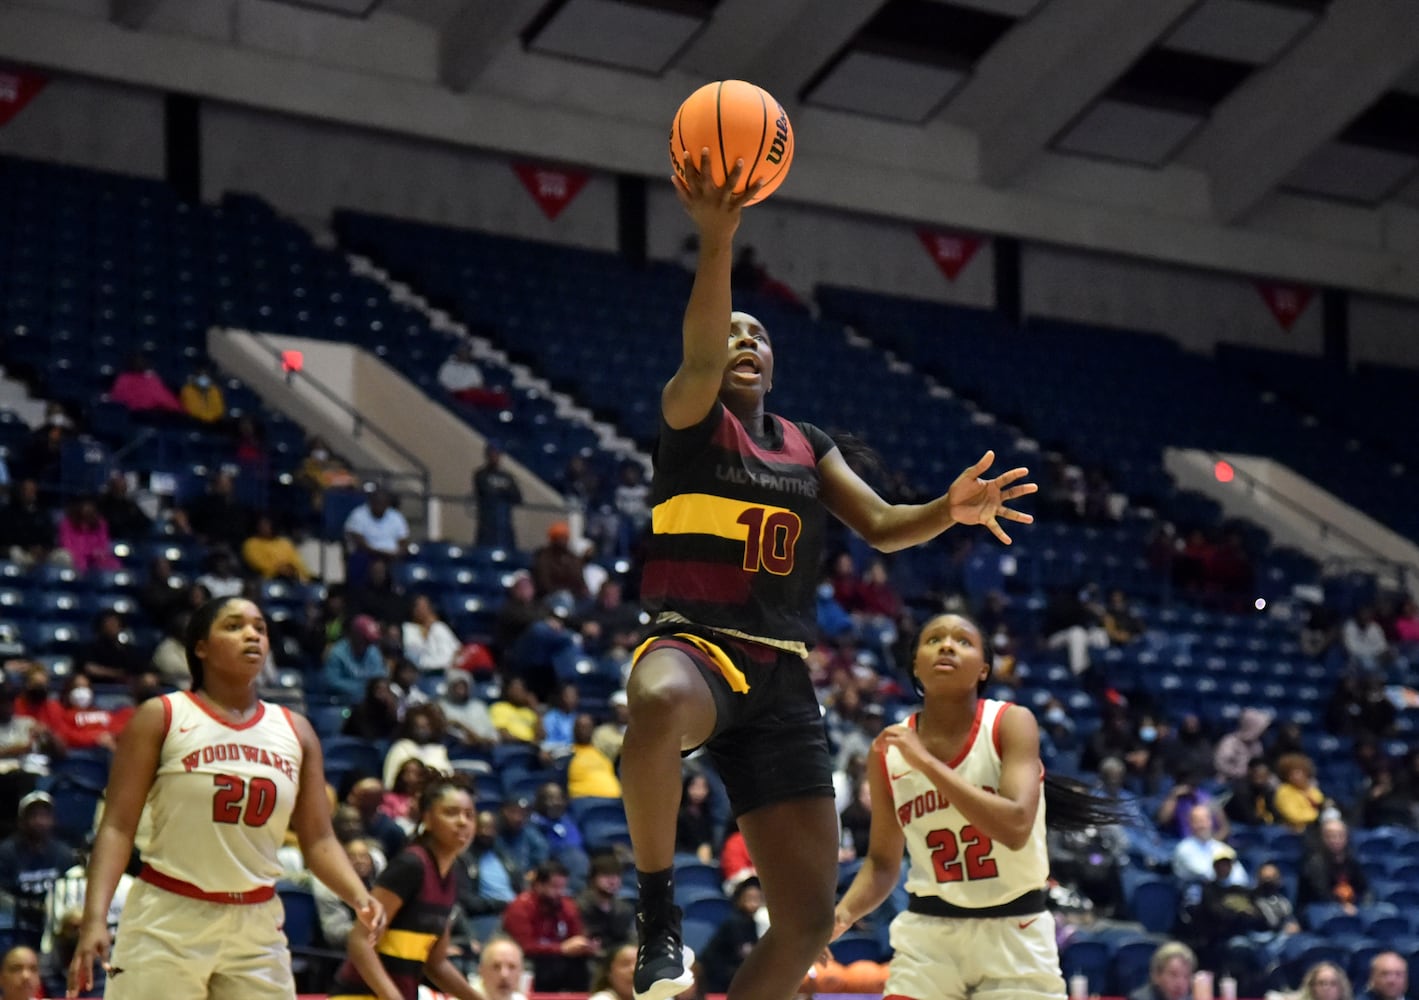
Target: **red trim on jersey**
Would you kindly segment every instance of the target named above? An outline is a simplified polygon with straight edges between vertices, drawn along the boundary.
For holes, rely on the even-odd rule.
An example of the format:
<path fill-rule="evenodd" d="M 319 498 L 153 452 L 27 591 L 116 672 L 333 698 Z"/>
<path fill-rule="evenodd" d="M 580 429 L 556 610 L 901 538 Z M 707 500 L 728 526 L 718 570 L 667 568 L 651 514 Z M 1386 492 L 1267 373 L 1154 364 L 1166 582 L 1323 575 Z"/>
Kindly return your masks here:
<path fill-rule="evenodd" d="M 162 704 L 164 717 L 163 722 L 163 739 L 165 739 L 171 729 L 172 715 L 172 708 L 170 699 L 173 695 L 163 695 L 160 699 Z"/>
<path fill-rule="evenodd" d="M 814 468 L 817 464 L 817 459 L 810 441 L 796 425 L 774 414 L 767 414 L 767 418 L 777 422 L 783 447 L 777 451 L 767 449 L 759 445 L 737 417 L 726 407 L 722 418 L 711 438 L 713 444 L 724 449 L 750 455 L 765 463 L 782 465 L 791 464 Z"/>
<path fill-rule="evenodd" d="M 184 692 L 194 705 L 209 717 L 225 727 L 237 731 L 246 730 L 257 724 L 264 717 L 265 703 L 259 700 L 257 702 L 257 709 L 251 718 L 241 723 L 232 723 L 216 714 L 205 702 L 197 697 L 195 692 Z"/>
<path fill-rule="evenodd" d="M 300 742 L 300 733 L 295 724 L 293 714 L 287 706 L 281 706 L 281 710 L 299 744 Z"/>
<path fill-rule="evenodd" d="M 243 892 L 207 892 L 194 885 L 159 872 L 147 864 L 143 864 L 138 877 L 142 880 L 160 889 L 188 898 L 214 903 L 233 905 L 249 905 L 265 902 L 275 897 L 276 893 L 274 887 L 269 885 Z"/>
<path fill-rule="evenodd" d="M 908 995 L 899 994 L 885 994 L 881 1000 L 916 1000 Z"/>
<path fill-rule="evenodd" d="M 971 727 L 960 750 L 953 759 L 948 762 L 947 766 L 954 769 L 962 762 L 971 750 L 978 735 L 980 728 L 985 706 L 985 699 L 978 697 L 975 715 Z"/>
<path fill-rule="evenodd" d="M 886 760 L 886 755 L 887 749 L 882 743 L 881 739 L 879 738 L 873 740 L 872 750 L 875 754 L 880 767 L 883 779 L 887 784 L 890 791 L 892 784 Z"/>
<path fill-rule="evenodd" d="M 997 756 L 1002 753 L 1000 730 L 1002 721 L 1007 711 L 1011 708 L 1013 703 L 1005 703 L 996 715 L 993 721 L 991 729 L 991 737 Z"/>

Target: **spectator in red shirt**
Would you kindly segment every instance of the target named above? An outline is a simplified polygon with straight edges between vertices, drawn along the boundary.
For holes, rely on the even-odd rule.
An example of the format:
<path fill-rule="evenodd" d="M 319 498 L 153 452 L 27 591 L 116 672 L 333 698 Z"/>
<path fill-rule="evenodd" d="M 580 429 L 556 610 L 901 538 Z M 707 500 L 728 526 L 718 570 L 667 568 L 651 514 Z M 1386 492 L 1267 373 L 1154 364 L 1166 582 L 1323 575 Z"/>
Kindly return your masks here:
<path fill-rule="evenodd" d="M 738 827 L 736 820 L 731 819 L 726 828 L 726 836 L 720 852 L 721 873 L 724 880 L 724 890 L 727 895 L 732 895 L 735 888 L 744 880 L 757 874 L 744 837 Z"/>
<path fill-rule="evenodd" d="M 81 674 L 70 675 L 62 688 L 59 701 L 61 712 L 54 731 L 66 747 L 73 749 L 100 747 L 111 751 L 115 749 L 118 736 L 134 712 L 132 705 L 110 710 L 94 707 L 94 691 L 89 678 Z"/>
<path fill-rule="evenodd" d="M 23 688 L 15 700 L 14 711 L 17 716 L 34 718 L 38 724 L 51 732 L 56 731 L 63 716 L 63 709 L 58 700 L 52 697 L 49 690 L 49 676 L 47 671 L 41 664 L 35 663 L 25 670 Z"/>
<path fill-rule="evenodd" d="M 568 895 L 569 876 L 566 867 L 556 860 L 543 862 L 535 869 L 529 889 L 521 893 L 509 903 L 502 916 L 503 928 L 519 945 L 533 965 L 535 989 L 539 992 L 587 992 L 589 985 L 588 958 L 599 953 L 601 944 L 584 936 L 582 919 L 576 903 Z"/>

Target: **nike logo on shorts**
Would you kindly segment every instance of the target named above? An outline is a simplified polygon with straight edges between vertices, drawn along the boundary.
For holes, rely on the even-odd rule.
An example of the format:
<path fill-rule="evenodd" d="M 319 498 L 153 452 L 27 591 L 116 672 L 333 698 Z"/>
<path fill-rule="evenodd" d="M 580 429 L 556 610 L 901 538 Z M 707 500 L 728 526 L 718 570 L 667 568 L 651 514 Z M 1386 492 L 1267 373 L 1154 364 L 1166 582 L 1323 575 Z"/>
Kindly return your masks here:
<path fill-rule="evenodd" d="M 910 775 L 913 772 L 907 771 L 909 772 L 903 772 L 899 774 L 894 774 L 890 775 L 892 780 L 900 780 Z"/>
<path fill-rule="evenodd" d="M 1019 929 L 1024 930 L 1031 926 L 1035 922 L 1040 918 L 1036 917 L 1027 921 L 1023 921 L 1018 924 Z"/>

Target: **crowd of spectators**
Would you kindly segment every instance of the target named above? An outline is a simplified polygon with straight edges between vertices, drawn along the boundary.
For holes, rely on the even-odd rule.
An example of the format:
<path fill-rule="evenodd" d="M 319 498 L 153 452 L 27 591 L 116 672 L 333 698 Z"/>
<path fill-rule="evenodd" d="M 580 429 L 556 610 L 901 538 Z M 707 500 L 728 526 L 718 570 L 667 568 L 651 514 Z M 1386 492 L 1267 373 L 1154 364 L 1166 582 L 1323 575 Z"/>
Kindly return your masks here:
<path fill-rule="evenodd" d="M 276 621 L 268 681 L 278 694 L 279 667 L 297 670 L 305 696 L 348 705 L 340 734 L 378 747 L 376 766 L 332 768 L 330 776 L 351 858 L 370 879 L 412 833 L 410 808 L 427 776 L 521 747 L 531 772 L 552 777 L 532 791 L 510 792 L 484 769 L 467 768 L 482 795 L 475 841 L 466 858 L 459 947 L 470 973 L 496 924 L 533 967 L 539 988 L 587 989 L 632 935 L 624 889 L 625 843 L 590 843 L 578 823 L 577 802 L 619 799 L 616 765 L 626 721 L 623 670 L 650 623 L 634 598 L 636 544 L 648 521 L 647 488 L 641 466 L 627 462 L 610 484 L 580 455 L 570 461 L 560 488 L 581 517 L 557 523 L 500 577 L 503 593 L 475 631 L 447 619 L 439 590 L 408 582 L 416 541 L 391 494 L 366 492 L 343 521 L 347 579 L 325 585 L 297 544 L 305 525 L 247 503 L 238 485 L 258 467 L 261 433 L 250 420 L 230 421 L 211 372 L 198 368 L 169 406 L 152 372 L 136 363 L 116 384 L 115 400 L 223 428 L 249 462 L 211 469 L 204 490 L 181 506 L 151 492 L 141 477 L 115 472 L 94 496 L 61 499 L 41 485 L 53 481 L 54 447 L 74 426 L 57 408 L 13 464 L 0 547 L 20 569 L 52 567 L 84 576 L 122 571 L 123 543 L 172 539 L 204 552 L 200 566 L 177 569 L 162 555 L 140 569 L 129 607 L 102 609 L 62 678 L 23 654 L 6 664 L 10 685 L 0 696 L 0 832 L 12 833 L 14 865 L 0 844 L 0 892 L 43 896 L 75 862 L 45 825 L 44 760 L 110 749 L 136 701 L 187 682 L 180 639 L 187 614 L 210 596 L 257 594 L 271 581 L 297 586 L 305 607 Z M 1364 783 L 1357 789 L 1326 786 L 1295 725 L 1254 704 L 1225 727 L 1113 689 L 1100 665 L 1105 651 L 1148 645 L 1150 615 L 1125 592 L 1087 585 L 1057 588 L 1026 627 L 1019 596 L 997 589 L 924 598 L 975 614 L 990 647 L 996 686 L 1029 683 L 1021 664 L 1060 662 L 1094 704 L 1084 715 L 1058 697 L 1037 703 L 1046 758 L 1134 808 L 1136 824 L 1050 838 L 1054 879 L 1074 905 L 1064 927 L 1130 918 L 1126 872 L 1143 867 L 1176 882 L 1180 902 L 1174 931 L 1209 968 L 1225 966 L 1229 944 L 1242 937 L 1273 962 L 1311 903 L 1357 907 L 1372 899 L 1364 866 L 1349 845 L 1352 828 L 1419 827 L 1419 753 L 1391 757 L 1419 628 L 1414 601 L 1383 598 L 1347 611 L 1317 604 L 1296 631 L 1306 657 L 1336 666 L 1334 695 L 1320 724 L 1347 741 Z M 873 738 L 913 701 L 901 656 L 927 603 L 897 590 L 891 562 L 844 549 L 825 567 L 817 601 L 820 635 L 808 658 L 834 748 L 844 864 L 853 864 L 869 837 L 871 802 L 863 767 Z M 731 911 L 704 957 L 704 981 L 716 990 L 763 924 L 753 866 L 730 819 L 713 771 L 688 761 L 676 845 L 685 858 L 717 867 Z M 1167 544 L 1166 569 L 1178 591 L 1205 603 L 1250 586 L 1239 535 L 1189 536 Z M 521 495 L 495 443 L 474 478 L 479 543 L 518 549 L 511 518 Z M 313 514 L 357 480 L 323 442 L 313 439 L 297 474 Z M 1119 516 L 1105 477 L 1077 482 L 1064 474 L 1054 495 L 1063 519 L 1101 522 Z M 1268 825 L 1291 830 L 1305 846 L 1295 863 L 1250 865 L 1246 845 L 1231 838 Z M 320 901 L 325 940 L 338 946 L 350 925 L 337 900 Z M 470 357 L 455 357 L 446 374 L 471 392 Z M 839 982 L 829 954 L 815 971 L 820 982 Z"/>

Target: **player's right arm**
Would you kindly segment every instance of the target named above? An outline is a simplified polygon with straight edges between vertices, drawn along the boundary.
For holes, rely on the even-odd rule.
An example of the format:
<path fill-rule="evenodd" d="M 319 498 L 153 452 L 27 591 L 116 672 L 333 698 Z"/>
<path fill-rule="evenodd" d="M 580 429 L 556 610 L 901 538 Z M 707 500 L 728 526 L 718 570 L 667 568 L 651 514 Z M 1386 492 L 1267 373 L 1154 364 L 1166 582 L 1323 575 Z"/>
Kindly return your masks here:
<path fill-rule="evenodd" d="M 106 961 L 110 944 L 108 914 L 114 891 L 131 857 L 135 834 L 149 792 L 155 778 L 167 725 L 164 700 L 155 698 L 141 705 L 122 732 L 113 758 L 102 819 L 95 840 L 87 875 L 86 897 L 79 939 L 69 971 L 68 996 L 92 989 L 94 960 Z"/>
<path fill-rule="evenodd" d="M 874 742 L 867 766 L 872 803 L 872 813 L 867 856 L 836 909 L 832 940 L 836 939 L 864 917 L 877 909 L 895 889 L 900 878 L 905 838 L 896 816 L 895 805 L 887 775 L 885 757 L 886 745 L 879 739 Z"/>
<path fill-rule="evenodd" d="M 375 943 L 367 934 L 351 933 L 347 940 L 347 954 L 366 985 L 374 995 L 382 1000 L 402 1000 L 402 993 L 389 975 L 377 953 Z M 384 916 L 391 922 L 405 903 L 400 895 L 377 884 L 370 894 L 382 905 Z"/>
<path fill-rule="evenodd" d="M 698 228 L 699 248 L 695 279 L 682 323 L 682 363 L 662 392 L 662 415 L 672 429 L 690 428 L 704 419 L 717 400 L 727 361 L 732 306 L 731 285 L 733 237 L 739 223 L 743 203 L 758 189 L 753 186 L 741 195 L 732 194 L 744 168 L 739 160 L 722 187 L 713 182 L 708 150 L 703 150 L 698 168 L 690 155 L 684 159 L 684 179 L 672 176 L 679 199 Z"/>

